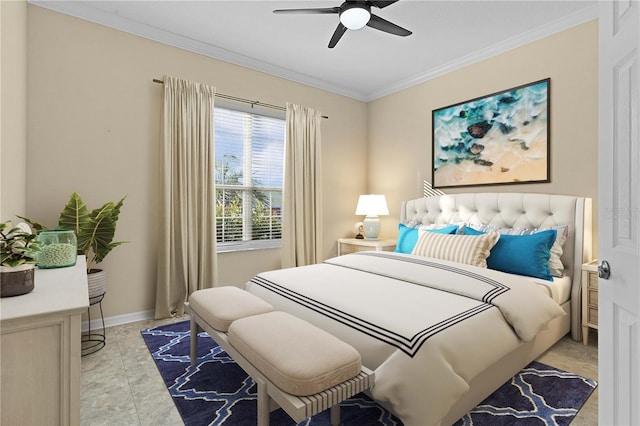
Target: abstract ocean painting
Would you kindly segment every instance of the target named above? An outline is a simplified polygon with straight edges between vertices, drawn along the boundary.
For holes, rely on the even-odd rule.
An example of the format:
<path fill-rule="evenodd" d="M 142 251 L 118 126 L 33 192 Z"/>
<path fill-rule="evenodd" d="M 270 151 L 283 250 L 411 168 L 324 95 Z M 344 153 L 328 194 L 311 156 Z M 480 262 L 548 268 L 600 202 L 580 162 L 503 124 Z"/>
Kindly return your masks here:
<path fill-rule="evenodd" d="M 433 161 L 432 180 L 434 188 L 481 185 L 549 182 L 549 93 L 550 79 L 545 79 L 432 111 Z"/>

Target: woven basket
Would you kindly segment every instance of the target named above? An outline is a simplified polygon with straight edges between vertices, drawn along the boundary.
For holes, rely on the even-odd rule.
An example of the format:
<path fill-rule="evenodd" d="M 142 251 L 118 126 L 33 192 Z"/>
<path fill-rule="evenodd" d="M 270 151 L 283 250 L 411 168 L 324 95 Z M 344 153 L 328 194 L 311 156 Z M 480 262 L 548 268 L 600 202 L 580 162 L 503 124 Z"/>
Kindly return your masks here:
<path fill-rule="evenodd" d="M 94 298 L 103 295 L 106 291 L 106 272 L 101 269 L 91 269 L 87 276 L 88 280 L 88 287 L 89 299 Z"/>

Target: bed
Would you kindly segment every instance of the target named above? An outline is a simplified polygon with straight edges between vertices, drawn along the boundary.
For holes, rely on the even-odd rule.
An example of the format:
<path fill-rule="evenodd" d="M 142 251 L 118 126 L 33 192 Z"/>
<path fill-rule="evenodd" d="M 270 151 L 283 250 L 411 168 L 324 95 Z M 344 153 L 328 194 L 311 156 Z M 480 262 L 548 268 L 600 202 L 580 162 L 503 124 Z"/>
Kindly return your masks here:
<path fill-rule="evenodd" d="M 360 252 L 329 259 L 321 264 L 260 273 L 247 284 L 247 290 L 271 303 L 275 308 L 305 319 L 349 343 L 359 351 L 364 365 L 375 371 L 376 381 L 370 395 L 408 425 L 452 424 L 517 372 L 568 333 L 576 340 L 580 340 L 580 266 L 591 257 L 591 201 L 587 198 L 559 195 L 515 193 L 467 193 L 421 198 L 401 203 L 400 226 L 410 230 L 421 228 L 418 241 L 410 253 Z M 562 277 L 540 279 L 483 267 L 482 254 L 489 247 L 496 253 L 509 240 L 525 241 L 505 236 L 520 230 L 535 230 L 536 239 L 551 232 L 556 236 L 563 230 L 565 239 L 559 259 L 563 265 Z M 441 230 L 449 225 L 466 230 L 473 235 L 450 235 Z M 448 257 L 450 251 L 472 254 L 470 262 Z M 449 249 L 461 243 L 466 249 Z M 470 240 L 475 248 L 468 250 Z"/>

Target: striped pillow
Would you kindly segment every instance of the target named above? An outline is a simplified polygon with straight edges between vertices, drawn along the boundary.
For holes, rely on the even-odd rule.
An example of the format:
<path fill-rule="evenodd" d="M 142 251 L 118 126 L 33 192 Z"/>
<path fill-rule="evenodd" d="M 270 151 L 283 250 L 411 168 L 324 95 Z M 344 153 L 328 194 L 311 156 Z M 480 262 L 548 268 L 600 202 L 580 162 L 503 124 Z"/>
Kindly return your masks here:
<path fill-rule="evenodd" d="M 491 248 L 495 245 L 501 235 L 497 232 L 495 232 L 474 236 L 442 234 L 427 232 L 422 232 L 411 254 L 472 265 L 486 268 L 487 264 L 486 260 L 490 253 Z"/>

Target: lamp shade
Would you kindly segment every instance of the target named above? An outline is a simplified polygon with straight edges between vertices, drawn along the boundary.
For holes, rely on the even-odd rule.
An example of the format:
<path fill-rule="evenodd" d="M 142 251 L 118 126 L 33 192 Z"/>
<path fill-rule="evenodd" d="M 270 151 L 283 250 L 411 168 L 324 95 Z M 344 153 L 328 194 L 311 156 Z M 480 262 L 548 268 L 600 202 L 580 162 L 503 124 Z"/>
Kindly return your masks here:
<path fill-rule="evenodd" d="M 358 215 L 375 216 L 384 215 L 388 215 L 389 211 L 387 206 L 386 199 L 384 195 L 379 195 L 372 194 L 368 195 L 360 195 L 355 214 Z"/>
<path fill-rule="evenodd" d="M 356 4 L 352 5 L 347 4 L 347 6 L 340 14 L 340 21 L 343 25 L 349 29 L 354 30 L 358 30 L 365 26 L 368 22 L 370 18 L 370 11 L 366 8 Z"/>

